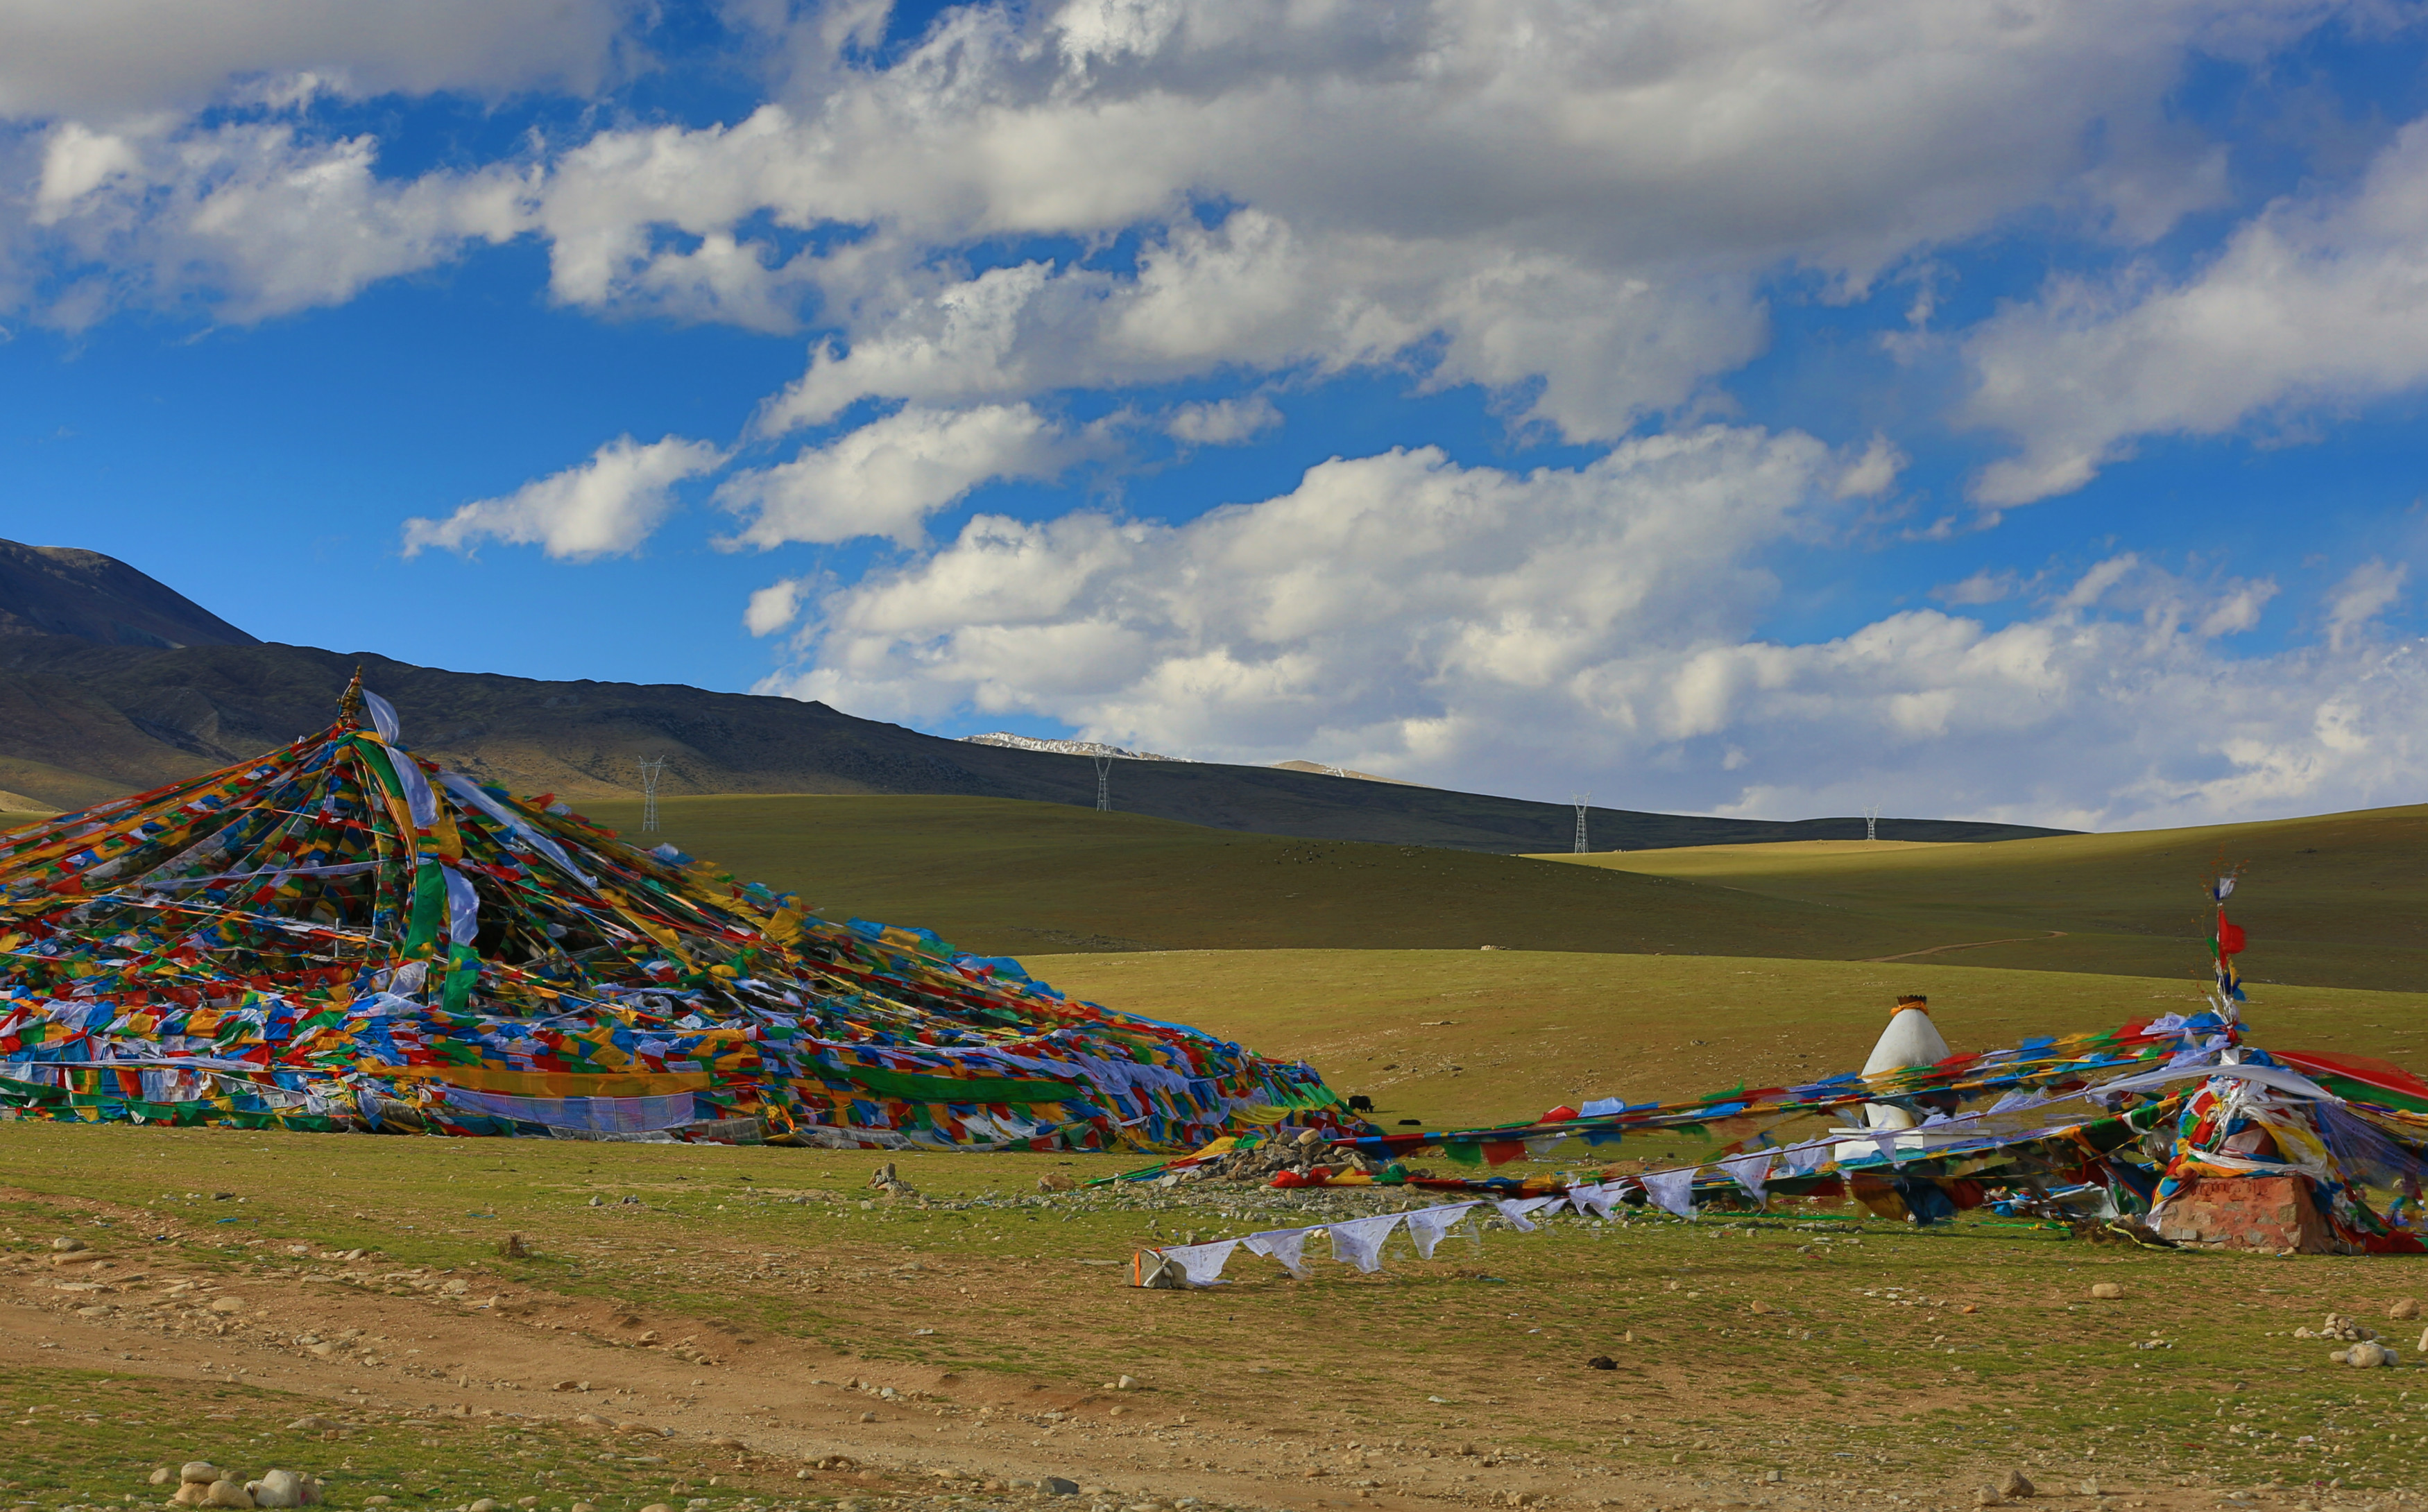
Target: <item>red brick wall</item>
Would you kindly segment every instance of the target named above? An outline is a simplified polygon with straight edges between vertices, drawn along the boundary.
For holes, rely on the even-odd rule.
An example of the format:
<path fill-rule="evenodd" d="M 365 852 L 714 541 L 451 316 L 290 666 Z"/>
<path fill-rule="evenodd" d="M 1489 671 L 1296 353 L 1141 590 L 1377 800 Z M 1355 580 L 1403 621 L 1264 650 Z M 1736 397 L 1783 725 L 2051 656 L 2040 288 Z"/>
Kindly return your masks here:
<path fill-rule="evenodd" d="M 2162 1208 L 2157 1229 L 2161 1237 L 2179 1243 L 2272 1252 L 2333 1253 L 2340 1249 L 2317 1210 L 2306 1182 L 2294 1177 L 2257 1175 L 2246 1177 L 2196 1177 Z"/>

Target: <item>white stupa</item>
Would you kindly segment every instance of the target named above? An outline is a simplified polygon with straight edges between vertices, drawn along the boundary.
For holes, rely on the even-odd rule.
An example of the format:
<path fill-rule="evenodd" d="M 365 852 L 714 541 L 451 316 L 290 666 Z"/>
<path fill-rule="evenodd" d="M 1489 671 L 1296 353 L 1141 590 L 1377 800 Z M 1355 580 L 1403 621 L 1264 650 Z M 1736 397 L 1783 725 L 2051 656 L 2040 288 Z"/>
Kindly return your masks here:
<path fill-rule="evenodd" d="M 1927 997 L 1916 994 L 1901 995 L 1886 1027 L 1861 1071 L 1864 1077 L 1905 1068 L 1936 1064 L 1949 1056 L 1949 1048 L 1928 1014 Z M 1867 1127 L 1902 1129 L 1915 1126 L 1915 1121 L 1908 1109 L 1886 1104 L 1868 1104 L 1863 1107 Z"/>

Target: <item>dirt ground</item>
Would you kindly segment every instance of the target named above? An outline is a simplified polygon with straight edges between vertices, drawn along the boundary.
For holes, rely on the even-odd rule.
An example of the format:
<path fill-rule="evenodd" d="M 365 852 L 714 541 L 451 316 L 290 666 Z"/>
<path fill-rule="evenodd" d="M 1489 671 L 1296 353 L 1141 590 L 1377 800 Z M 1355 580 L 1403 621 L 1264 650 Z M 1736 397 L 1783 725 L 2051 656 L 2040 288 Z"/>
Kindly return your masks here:
<path fill-rule="evenodd" d="M 997 1501 L 1041 1496 L 1047 1476 L 1077 1483 L 1080 1507 L 1181 1502 L 1292 1509 L 1542 1504 L 1678 1509 L 1971 1506 L 2002 1468 L 2023 1469 L 2050 1503 L 2139 1508 L 2402 1504 L 2405 1491 L 2344 1492 L 2322 1473 L 2274 1488 L 2209 1476 L 2195 1464 L 2016 1439 L 2010 1452 L 1934 1454 L 1834 1422 L 1917 1421 L 2042 1389 L 1991 1382 L 1917 1342 L 1891 1415 L 1858 1375 L 1852 1400 L 1750 1399 L 1696 1361 L 1759 1352 L 1744 1312 L 1786 1311 L 1751 1299 L 1728 1304 L 1739 1326 L 1616 1372 L 1554 1371 L 1551 1356 L 1455 1363 L 1462 1386 L 1428 1430 L 1353 1405 L 1353 1389 L 1411 1395 L 1452 1379 L 1341 1306 L 1389 1278 L 1330 1276 L 1298 1292 L 1347 1336 L 1321 1372 L 1254 1363 L 1206 1371 L 1140 1361 L 1133 1386 L 1072 1378 L 1075 1368 L 1012 1372 L 887 1357 L 865 1343 L 920 1316 L 949 1331 L 961 1311 L 1005 1306 L 1045 1327 L 1153 1335 L 1169 1321 L 1245 1304 L 1266 1281 L 1241 1286 L 1239 1297 L 1130 1290 L 1103 1264 L 955 1255 L 872 1236 L 793 1255 L 760 1237 L 745 1248 L 695 1239 L 675 1285 L 804 1285 L 870 1326 L 861 1347 L 842 1347 L 682 1307 L 534 1283 L 509 1262 L 448 1267 L 258 1239 L 238 1249 L 201 1221 L 97 1197 L 0 1190 L 20 1245 L 49 1241 L 24 1221 L 30 1210 L 56 1215 L 57 1232 L 110 1234 L 90 1261 L 15 1247 L 0 1269 L 0 1357 L 45 1366 L 242 1384 L 372 1410 L 418 1409 L 572 1422 L 605 1440 L 646 1442 L 645 1434 L 715 1446 L 758 1481 L 846 1455 L 849 1471 L 813 1474 L 803 1494 L 907 1496 L 947 1476 Z M 1514 1312 L 1496 1326 L 1522 1346 L 1548 1328 Z M 531 1239 L 541 1249 L 571 1241 L 540 1229 Z"/>

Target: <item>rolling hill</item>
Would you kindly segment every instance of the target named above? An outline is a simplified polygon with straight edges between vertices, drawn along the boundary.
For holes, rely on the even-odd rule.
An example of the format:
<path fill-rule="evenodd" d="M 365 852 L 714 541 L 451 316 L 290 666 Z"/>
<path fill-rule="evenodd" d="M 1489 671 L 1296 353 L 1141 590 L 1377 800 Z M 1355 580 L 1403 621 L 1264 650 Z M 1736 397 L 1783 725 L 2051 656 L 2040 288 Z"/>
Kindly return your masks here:
<path fill-rule="evenodd" d="M 11 577 L 0 571 L 0 788 L 60 807 L 76 807 L 242 759 L 326 725 L 355 667 L 400 710 L 416 750 L 522 793 L 551 791 L 583 802 L 635 794 L 640 759 L 665 757 L 664 792 L 939 795 L 1020 799 L 1093 809 L 1097 771 L 1086 757 L 949 740 L 788 698 L 715 693 L 686 686 L 534 680 L 420 667 L 375 655 L 256 642 L 148 578 L 104 556 L 0 545 L 0 564 L 33 563 Z M 1112 772 L 1112 804 L 1120 810 L 1230 830 L 1515 853 L 1566 843 L 1575 821 L 1569 807 L 1287 769 L 1164 761 L 1121 761 Z M 1635 847 L 1831 837 L 1862 832 L 1860 818 L 1778 823 L 1596 809 L 1592 831 L 1605 842 Z M 2004 825 L 1883 819 L 1884 832 L 1913 840 L 1995 840 L 2055 832 Z"/>

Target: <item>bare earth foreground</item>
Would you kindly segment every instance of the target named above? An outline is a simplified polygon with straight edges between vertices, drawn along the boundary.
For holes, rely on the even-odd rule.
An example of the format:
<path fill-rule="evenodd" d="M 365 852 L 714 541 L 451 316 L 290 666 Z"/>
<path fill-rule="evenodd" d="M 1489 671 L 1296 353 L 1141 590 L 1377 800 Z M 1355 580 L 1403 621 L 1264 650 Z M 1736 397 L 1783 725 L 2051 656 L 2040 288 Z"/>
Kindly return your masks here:
<path fill-rule="evenodd" d="M 1 1506 L 162 1503 L 149 1471 L 198 1457 L 254 1475 L 274 1463 L 325 1476 L 336 1506 L 459 1507 L 484 1496 L 552 1509 L 810 1504 L 1007 1506 L 1051 1500 L 1041 1480 L 1066 1476 L 1082 1493 L 1058 1506 L 1423 1507 L 1446 1503 L 1647 1508 L 1966 1506 L 2010 1469 L 2062 1506 L 2398 1505 L 2428 1480 L 2428 1398 L 2388 1306 L 2420 1282 L 2412 1261 L 2142 1253 L 1980 1223 L 1919 1233 L 1816 1209 L 1687 1224 L 1665 1219 L 1454 1236 L 1426 1263 L 1399 1241 L 1377 1276 L 1320 1258 L 1304 1283 L 1242 1253 L 1226 1286 L 1196 1293 L 1135 1290 L 1119 1264 L 1138 1243 L 1302 1224 L 1426 1201 L 1399 1192 L 1301 1195 L 1224 1183 L 1041 1193 L 1040 1176 L 1109 1174 L 1112 1158 L 921 1156 L 897 1162 L 921 1196 L 886 1201 L 863 1190 L 871 1159 L 801 1150 L 526 1141 L 483 1142 L 13 1124 L 0 1126 L 0 1297 Z M 2403 1348 L 2406 1369 L 2347 1372 L 2290 1332 L 2333 1309 L 2361 1314 Z M 498 1255 L 511 1232 L 530 1257 Z"/>

